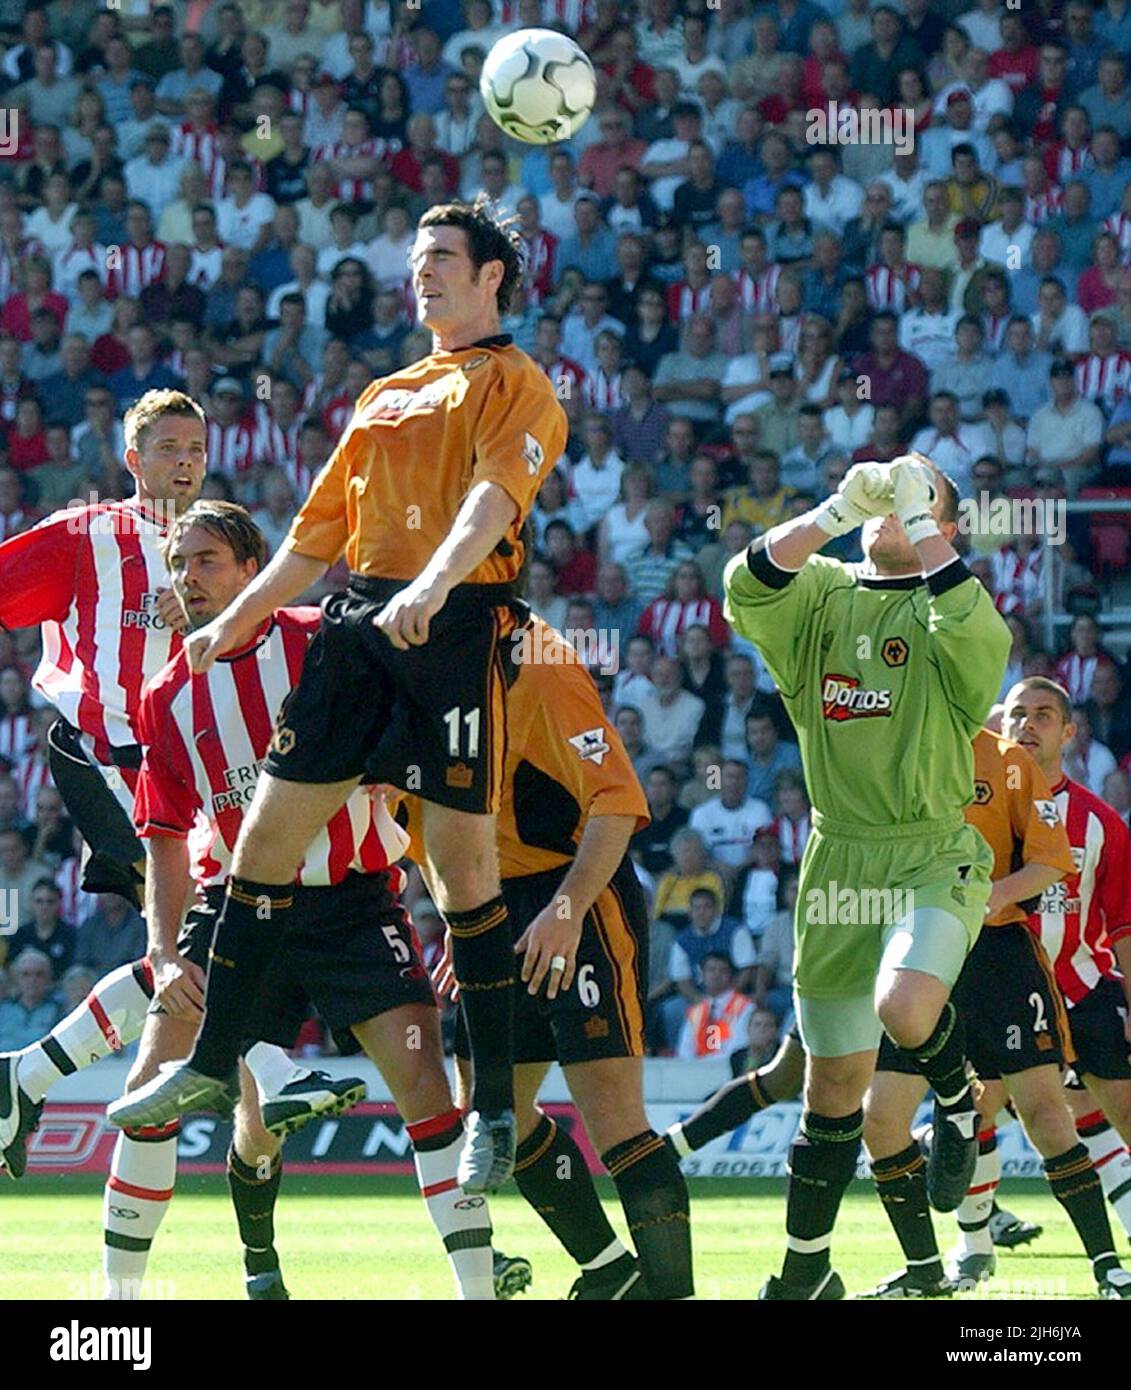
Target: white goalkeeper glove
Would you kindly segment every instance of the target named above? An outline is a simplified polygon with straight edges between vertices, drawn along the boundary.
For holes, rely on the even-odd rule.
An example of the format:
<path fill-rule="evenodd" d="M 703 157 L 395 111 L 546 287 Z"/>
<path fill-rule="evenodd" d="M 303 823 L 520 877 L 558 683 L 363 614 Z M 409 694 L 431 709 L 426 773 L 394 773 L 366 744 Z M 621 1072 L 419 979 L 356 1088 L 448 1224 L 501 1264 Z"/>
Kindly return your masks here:
<path fill-rule="evenodd" d="M 893 500 L 892 465 L 878 463 L 858 463 L 846 473 L 838 491 L 818 506 L 812 515 L 812 521 L 832 537 L 844 535 L 856 529 L 871 518 L 888 514 L 892 510 Z"/>
<path fill-rule="evenodd" d="M 926 538 L 941 534 L 932 510 L 938 496 L 932 468 L 913 455 L 899 457 L 892 465 L 894 488 L 894 512 L 899 518 L 912 545 L 916 545 Z"/>

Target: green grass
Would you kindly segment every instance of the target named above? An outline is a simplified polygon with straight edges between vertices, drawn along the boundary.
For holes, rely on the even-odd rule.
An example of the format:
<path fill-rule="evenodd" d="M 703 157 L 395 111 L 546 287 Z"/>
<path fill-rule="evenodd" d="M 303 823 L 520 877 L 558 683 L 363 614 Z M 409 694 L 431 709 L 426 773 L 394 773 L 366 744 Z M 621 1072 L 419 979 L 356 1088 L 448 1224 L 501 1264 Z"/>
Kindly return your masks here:
<path fill-rule="evenodd" d="M 453 1292 L 450 1270 L 409 1178 L 297 1178 L 284 1179 L 277 1220 L 277 1244 L 292 1297 L 303 1299 L 449 1299 Z M 29 1178 L 0 1188 L 0 1301 L 97 1297 L 101 1253 L 101 1180 L 86 1176 Z M 697 1293 L 705 1299 L 749 1299 L 780 1262 L 784 1220 L 781 1180 L 692 1180 Z M 222 1178 L 183 1177 L 157 1240 L 148 1270 L 158 1296 L 186 1299 L 239 1299 L 243 1294 L 234 1220 Z M 1005 1205 L 1046 1228 L 1039 1242 L 1016 1252 L 998 1252 L 998 1297 L 1014 1297 L 1039 1290 L 1044 1297 L 1088 1297 L 1092 1292 L 1091 1272 L 1066 1219 L 1042 1183 L 1022 1182 L 1003 1186 Z M 871 1285 L 900 1266 L 894 1239 L 870 1187 L 858 1182 L 847 1197 L 834 1243 L 834 1261 L 852 1294 Z M 492 1202 L 497 1245 L 508 1252 L 525 1254 L 534 1264 L 535 1283 L 527 1298 L 556 1300 L 566 1294 L 576 1272 L 541 1222 L 512 1189 Z M 624 1228 L 611 1183 L 603 1180 L 600 1193 L 615 1227 Z M 934 1218 L 944 1251 L 953 1239 L 950 1218 Z"/>

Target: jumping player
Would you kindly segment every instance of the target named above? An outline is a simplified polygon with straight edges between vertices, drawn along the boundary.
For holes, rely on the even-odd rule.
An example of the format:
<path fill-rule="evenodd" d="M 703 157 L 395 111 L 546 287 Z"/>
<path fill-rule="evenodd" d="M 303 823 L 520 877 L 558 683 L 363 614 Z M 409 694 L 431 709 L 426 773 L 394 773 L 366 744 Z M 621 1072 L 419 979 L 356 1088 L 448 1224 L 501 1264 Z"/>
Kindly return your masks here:
<path fill-rule="evenodd" d="M 338 1036 L 351 1032 L 383 1074 L 414 1141 L 422 1190 L 465 1297 L 493 1299 L 489 1222 L 483 1199 L 468 1199 L 454 1180 L 463 1129 L 445 1078 L 436 1003 L 398 898 L 404 875 L 394 864 L 409 843 L 379 797 L 358 788 L 307 848 L 280 948 L 264 976 L 248 1022 L 248 1035 L 291 1047 L 306 1014 L 308 992 L 324 1021 Z M 208 956 L 232 851 L 279 708 L 299 678 L 317 623 L 316 609 L 281 609 L 264 622 L 245 646 L 217 662 L 206 675 L 192 675 L 183 652 L 146 688 L 138 718 L 145 748 L 134 815 L 151 860 L 146 879 L 147 920 L 153 949 L 203 966 Z M 210 621 L 253 579 L 267 555 L 264 538 L 241 507 L 217 502 L 196 504 L 172 526 L 166 547 L 175 589 L 194 627 Z M 228 1169 L 250 1279 L 280 1290 L 277 1259 L 270 1238 L 279 1174 L 277 1158 L 267 1174 L 256 1169 L 278 1146 L 264 1148 L 265 1136 L 245 1085 Z M 151 1078 L 160 1064 L 188 1053 L 200 1020 L 200 1008 L 184 989 L 173 985 L 157 994 L 126 1093 Z M 149 1200 L 135 1200 L 144 1220 L 119 1225 L 119 1235 L 152 1237 L 174 1182 L 174 1151 L 163 1172 L 151 1176 Z M 192 840 L 198 894 L 180 934 Z"/>
<path fill-rule="evenodd" d="M 591 677 L 561 635 L 537 618 L 518 633 L 507 662 L 513 682 L 508 697 L 508 743 L 498 835 L 502 886 L 525 987 L 516 1000 L 516 1092 L 519 1141 L 515 1177 L 519 1189 L 581 1269 L 569 1297 L 581 1300 L 679 1299 L 693 1296 L 688 1192 L 676 1158 L 646 1120 L 643 1101 L 644 1000 L 648 946 L 647 908 L 628 851 L 629 839 L 649 820 L 646 800 L 618 734 L 610 727 Z M 590 1136 L 615 1182 L 638 1260 L 617 1239 L 601 1207 L 584 1158 L 571 1137 L 535 1105 L 538 1092 L 553 1061 L 558 1061 Z M 457 1026 L 456 1047 L 462 1093 L 467 1094 L 469 1070 L 466 1031 Z"/>
<path fill-rule="evenodd" d="M 927 1180 L 934 1205 L 952 1211 L 967 1189 L 976 1153 L 976 1113 L 966 1073 L 962 1029 L 949 995 L 977 933 L 990 895 L 990 850 L 961 815 L 974 787 L 971 741 L 993 703 L 1008 650 L 1008 630 L 949 542 L 956 533 L 957 494 L 953 484 L 918 455 L 887 465 L 856 465 L 835 495 L 808 514 L 773 528 L 727 565 L 727 620 L 764 655 L 798 731 L 815 824 L 801 864 L 795 974 L 800 1028 L 809 1057 L 801 1129 L 791 1148 L 787 1211 L 787 1251 L 781 1275 L 770 1279 L 761 1294 L 769 1300 L 842 1298 L 845 1287 L 828 1262 L 831 1234 L 844 1191 L 855 1172 L 863 1121 L 861 1103 L 873 1072 L 881 1031 L 887 1031 L 936 1090 L 936 1133 Z M 816 554 L 830 539 L 863 525 L 864 565 L 851 567 Z M 858 907 L 847 924 L 832 909 L 846 886 L 855 891 Z"/>
<path fill-rule="evenodd" d="M 235 1062 L 253 987 L 270 960 L 285 924 L 293 875 L 314 833 L 341 807 L 366 771 L 423 799 L 425 849 L 453 947 L 475 1065 L 473 1102 L 460 1177 L 470 1191 L 494 1190 L 513 1172 L 513 955 L 498 875 L 496 829 L 505 747 L 505 692 L 501 648 L 517 622 L 510 601 L 524 550 L 518 533 L 544 477 L 565 449 L 566 419 L 547 378 L 498 328 L 521 268 L 515 240 L 480 207 L 449 203 L 423 214 L 412 253 L 413 285 L 423 324 L 434 331 L 433 354 L 366 389 L 341 442 L 316 481 L 279 554 L 229 611 L 188 640 L 192 667 L 200 672 L 245 640 L 268 615 L 309 586 L 344 552 L 352 571 L 348 590 L 327 600 L 311 659 L 283 715 L 238 843 L 210 970 L 207 1015 L 189 1062 L 135 1093 L 125 1123 L 164 1123 L 185 1108 L 214 1105 L 235 1092 Z M 273 905 L 266 927 L 254 906 L 266 897 Z"/>

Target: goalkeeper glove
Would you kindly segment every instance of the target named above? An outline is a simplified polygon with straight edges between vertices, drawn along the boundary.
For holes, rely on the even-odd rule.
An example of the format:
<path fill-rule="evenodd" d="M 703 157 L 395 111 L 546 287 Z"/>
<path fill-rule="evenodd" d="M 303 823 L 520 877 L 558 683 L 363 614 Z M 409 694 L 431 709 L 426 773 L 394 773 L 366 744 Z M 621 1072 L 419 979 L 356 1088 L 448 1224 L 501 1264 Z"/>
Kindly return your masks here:
<path fill-rule="evenodd" d="M 905 456 L 896 460 L 892 467 L 894 486 L 894 511 L 899 518 L 912 545 L 916 545 L 928 537 L 940 535 L 939 528 L 932 511 L 937 498 L 933 469 L 913 456 Z"/>
<path fill-rule="evenodd" d="M 892 510 L 893 494 L 892 465 L 876 463 L 860 463 L 853 466 L 845 476 L 838 491 L 818 506 L 812 515 L 812 522 L 828 533 L 832 537 L 840 536 L 856 529 L 870 518 L 885 515 Z"/>

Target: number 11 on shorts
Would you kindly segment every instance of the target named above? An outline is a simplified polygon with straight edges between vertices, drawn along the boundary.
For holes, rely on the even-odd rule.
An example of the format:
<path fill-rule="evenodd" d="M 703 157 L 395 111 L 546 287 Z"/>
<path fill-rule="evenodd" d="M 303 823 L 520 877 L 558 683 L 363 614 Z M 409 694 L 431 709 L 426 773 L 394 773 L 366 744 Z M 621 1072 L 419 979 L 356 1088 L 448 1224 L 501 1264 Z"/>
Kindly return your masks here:
<path fill-rule="evenodd" d="M 442 718 L 448 729 L 449 755 L 453 758 L 465 757 L 473 760 L 478 756 L 480 731 L 480 708 L 476 707 L 469 711 L 461 718 L 461 709 L 457 706 L 449 710 Z M 461 754 L 461 724 L 467 728 L 467 748 L 466 753 Z"/>

